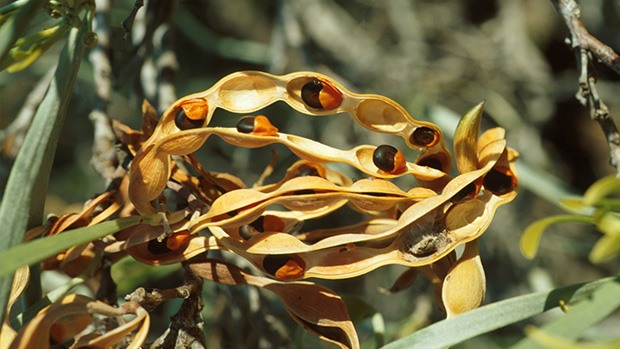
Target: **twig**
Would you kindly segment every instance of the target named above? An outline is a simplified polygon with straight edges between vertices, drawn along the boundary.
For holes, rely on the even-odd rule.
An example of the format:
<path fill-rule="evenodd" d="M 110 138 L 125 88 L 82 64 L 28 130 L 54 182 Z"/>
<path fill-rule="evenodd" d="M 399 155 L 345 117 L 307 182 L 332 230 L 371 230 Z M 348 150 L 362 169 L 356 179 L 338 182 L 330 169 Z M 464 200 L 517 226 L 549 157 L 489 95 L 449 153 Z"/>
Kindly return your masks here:
<path fill-rule="evenodd" d="M 124 34 L 123 39 L 126 42 L 131 32 L 134 20 L 139 9 L 144 5 L 144 1 L 142 0 L 136 0 L 134 4 L 134 6 L 130 14 L 126 19 L 121 22 L 121 24 L 124 30 Z"/>
<path fill-rule="evenodd" d="M 562 15 L 571 35 L 569 41 L 576 55 L 579 72 L 579 90 L 576 97 L 583 105 L 589 105 L 591 118 L 597 121 L 605 134 L 610 150 L 610 162 L 612 166 L 616 167 L 617 175 L 620 175 L 620 133 L 605 103 L 600 99 L 596 87 L 596 77 L 593 71 L 592 62 L 592 55 L 620 75 L 620 57 L 614 50 L 591 35 L 586 29 L 580 19 L 580 6 L 573 0 L 551 0 L 557 12 Z"/>
<path fill-rule="evenodd" d="M 185 285 L 172 289 L 173 293 L 180 291 L 185 299 L 178 312 L 171 317 L 171 322 L 167 330 L 156 340 L 152 343 L 151 348 L 174 348 L 179 347 L 188 348 L 201 349 L 206 347 L 206 339 L 204 335 L 203 325 L 203 321 L 200 313 L 203 307 L 202 298 L 202 286 L 203 280 L 195 275 L 186 267 L 185 281 Z"/>

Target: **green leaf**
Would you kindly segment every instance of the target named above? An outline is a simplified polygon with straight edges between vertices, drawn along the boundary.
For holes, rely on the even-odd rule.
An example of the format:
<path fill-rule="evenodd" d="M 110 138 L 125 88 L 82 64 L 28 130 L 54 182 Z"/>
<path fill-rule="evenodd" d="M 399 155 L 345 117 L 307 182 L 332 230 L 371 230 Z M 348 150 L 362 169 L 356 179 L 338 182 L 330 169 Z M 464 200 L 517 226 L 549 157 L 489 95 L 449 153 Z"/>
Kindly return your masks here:
<path fill-rule="evenodd" d="M 4 251 L 21 243 L 25 232 L 27 228 L 40 225 L 42 221 L 44 200 L 54 155 L 72 92 L 74 83 L 84 52 L 84 46 L 82 42 L 83 34 L 89 30 L 90 22 L 84 21 L 81 29 L 73 28 L 59 59 L 59 63 L 52 81 L 45 96 L 34 117 L 21 149 L 17 156 L 8 180 L 0 209 L 0 225 L 3 230 L 3 237 L 0 241 L 0 251 Z M 5 273 L 0 278 L 0 314 L 4 314 L 12 279 Z M 8 273 L 12 272 L 15 268 L 8 268 Z M 18 255 L 18 260 L 26 257 Z"/>
<path fill-rule="evenodd" d="M 18 38 L 23 34 L 38 11 L 43 8 L 43 5 L 47 0 L 30 0 L 14 14 L 10 16 L 0 28 L 0 62 L 3 62 L 9 51 Z"/>
<path fill-rule="evenodd" d="M 620 280 L 617 279 L 613 282 L 606 283 L 592 293 L 590 297 L 585 298 L 573 306 L 569 306 L 566 314 L 551 322 L 542 327 L 543 331 L 549 334 L 558 336 L 566 340 L 573 340 L 577 339 L 587 330 L 600 321 L 608 316 L 620 307 Z M 514 346 L 513 349 L 528 349 L 537 347 L 534 341 L 530 338 L 525 338 Z"/>
<path fill-rule="evenodd" d="M 573 285 L 555 289 L 550 291 L 538 292 L 512 298 L 480 307 L 452 318 L 441 321 L 416 332 L 411 335 L 393 342 L 385 346 L 384 349 L 410 348 L 442 348 L 451 346 L 466 340 L 528 318 L 559 306 L 560 302 L 572 304 L 588 298 L 598 289 L 606 285 L 620 283 L 620 277 L 613 277 L 596 280 L 592 282 Z"/>
<path fill-rule="evenodd" d="M 542 345 L 543 347 L 553 349 L 616 349 L 620 347 L 620 339 L 608 341 L 594 342 L 579 342 L 570 340 L 557 336 L 551 334 L 541 329 L 531 326 L 527 326 L 525 329 L 527 335 L 535 342 Z"/>
<path fill-rule="evenodd" d="M 600 200 L 613 193 L 620 191 L 620 178 L 613 175 L 600 179 L 590 186 L 584 195 L 583 199 L 584 205 L 593 206 L 597 204 Z"/>
<path fill-rule="evenodd" d="M 595 223 L 592 217 L 577 215 L 558 215 L 541 219 L 533 223 L 526 228 L 521 237 L 520 246 L 521 251 L 524 256 L 529 259 L 533 259 L 536 255 L 542 234 L 547 227 L 553 224 L 566 222 L 585 223 Z"/>
<path fill-rule="evenodd" d="M 33 264 L 55 255 L 73 246 L 83 244 L 101 238 L 137 224 L 143 223 L 148 219 L 140 216 L 132 216 L 104 222 L 91 226 L 71 230 L 52 236 L 34 240 L 14 247 L 8 250 L 0 252 L 0 277 L 6 276 L 21 266 Z"/>

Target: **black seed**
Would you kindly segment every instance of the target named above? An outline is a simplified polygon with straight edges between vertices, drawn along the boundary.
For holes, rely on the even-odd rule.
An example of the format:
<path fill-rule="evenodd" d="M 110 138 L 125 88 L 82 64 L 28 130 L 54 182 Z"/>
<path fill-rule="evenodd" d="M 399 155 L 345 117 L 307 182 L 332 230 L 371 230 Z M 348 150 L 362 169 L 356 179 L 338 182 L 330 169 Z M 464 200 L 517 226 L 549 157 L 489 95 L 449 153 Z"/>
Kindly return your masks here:
<path fill-rule="evenodd" d="M 398 150 L 392 146 L 388 145 L 381 145 L 374 150 L 373 157 L 373 163 L 380 169 L 388 172 L 394 170 L 394 159 L 396 154 Z"/>
<path fill-rule="evenodd" d="M 237 131 L 243 133 L 251 133 L 254 129 L 254 125 L 255 117 L 253 116 L 247 116 L 242 118 L 241 118 L 238 122 L 236 126 Z"/>
<path fill-rule="evenodd" d="M 283 266 L 291 259 L 288 255 L 267 255 L 264 259 L 262 264 L 265 271 L 273 275 Z"/>
<path fill-rule="evenodd" d="M 417 127 L 409 140 L 413 143 L 423 146 L 433 143 L 435 140 L 436 134 L 435 136 L 435 131 L 428 127 Z"/>
<path fill-rule="evenodd" d="M 204 120 L 200 119 L 196 120 L 188 118 L 183 109 L 180 109 L 177 114 L 175 118 L 175 125 L 181 130 L 185 130 L 190 129 L 197 128 L 202 126 Z"/>
<path fill-rule="evenodd" d="M 320 102 L 319 96 L 322 89 L 324 85 L 318 80 L 312 80 L 304 85 L 302 88 L 301 93 L 302 100 L 309 106 L 313 108 L 320 109 L 325 109 Z"/>
<path fill-rule="evenodd" d="M 149 252 L 155 255 L 158 255 L 166 253 L 173 251 L 167 247 L 167 238 L 164 239 L 164 240 L 160 242 L 156 239 L 151 240 L 148 242 L 147 249 Z"/>
<path fill-rule="evenodd" d="M 298 174 L 299 177 L 306 176 L 315 176 L 320 177 L 320 175 L 317 168 L 316 168 L 312 166 L 306 166 L 306 167 L 300 170 Z"/>
<path fill-rule="evenodd" d="M 439 159 L 432 157 L 427 157 L 417 162 L 418 165 L 425 166 L 442 171 L 443 171 L 443 167 L 442 163 Z"/>
<path fill-rule="evenodd" d="M 238 210 L 233 210 L 226 213 L 226 214 L 231 217 L 233 217 L 237 215 L 238 214 Z"/>
<path fill-rule="evenodd" d="M 495 195 L 501 196 L 514 190 L 514 186 L 513 182 L 512 177 L 506 174 L 495 169 L 492 169 L 484 178 L 483 183 L 484 187 L 490 191 Z"/>
<path fill-rule="evenodd" d="M 453 196 L 451 199 L 452 202 L 459 202 L 461 201 L 472 194 L 476 191 L 476 186 L 474 183 L 470 183 Z"/>

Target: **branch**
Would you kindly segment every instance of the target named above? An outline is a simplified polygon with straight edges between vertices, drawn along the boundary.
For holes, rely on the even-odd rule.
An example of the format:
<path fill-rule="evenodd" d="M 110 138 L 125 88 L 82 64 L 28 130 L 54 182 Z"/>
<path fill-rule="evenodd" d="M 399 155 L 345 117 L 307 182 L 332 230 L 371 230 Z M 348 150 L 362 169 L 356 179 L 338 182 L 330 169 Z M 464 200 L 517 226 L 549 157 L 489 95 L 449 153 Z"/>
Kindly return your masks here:
<path fill-rule="evenodd" d="M 600 99 L 596 87 L 596 77 L 593 71 L 592 62 L 592 55 L 620 75 L 620 57 L 614 50 L 591 35 L 584 26 L 580 18 L 580 6 L 573 0 L 551 0 L 558 13 L 563 17 L 571 35 L 569 41 L 576 55 L 579 72 L 579 90 L 576 97 L 583 105 L 589 105 L 591 118 L 597 121 L 606 136 L 610 151 L 610 162 L 612 166 L 616 167 L 617 173 L 620 177 L 620 133 L 605 103 Z"/>

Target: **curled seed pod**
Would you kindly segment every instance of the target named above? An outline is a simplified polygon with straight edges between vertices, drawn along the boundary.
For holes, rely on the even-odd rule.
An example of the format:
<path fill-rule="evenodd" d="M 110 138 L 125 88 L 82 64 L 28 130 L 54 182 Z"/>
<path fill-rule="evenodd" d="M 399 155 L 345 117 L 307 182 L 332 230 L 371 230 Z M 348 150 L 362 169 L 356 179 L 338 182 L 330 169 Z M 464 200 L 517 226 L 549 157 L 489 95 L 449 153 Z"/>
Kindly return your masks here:
<path fill-rule="evenodd" d="M 266 216 L 261 216 L 251 223 L 240 227 L 239 230 L 241 237 L 247 240 L 252 236 L 260 233 L 269 232 L 282 232 L 285 226 L 283 221 L 279 217 L 272 215 L 264 215 Z"/>
<path fill-rule="evenodd" d="M 465 199 L 466 198 L 472 198 L 476 197 L 479 191 L 480 187 L 478 184 L 474 183 L 470 183 L 453 196 L 450 200 L 450 201 L 454 203 L 459 202 Z"/>
<path fill-rule="evenodd" d="M 206 100 L 199 98 L 191 100 L 185 101 L 181 104 L 180 108 L 175 117 L 175 124 L 180 130 L 184 130 L 202 127 L 206 118 L 208 114 L 208 106 Z"/>
<path fill-rule="evenodd" d="M 299 177 L 308 176 L 325 177 L 325 170 L 322 166 L 313 164 L 308 164 L 301 166 L 298 170 L 298 175 Z"/>
<path fill-rule="evenodd" d="M 318 109 L 324 109 L 329 110 L 337 108 L 341 105 L 343 98 L 342 93 L 328 82 L 317 79 L 314 79 L 303 85 L 301 92 L 302 99 L 307 106 Z"/>
<path fill-rule="evenodd" d="M 435 145 L 439 138 L 437 132 L 431 128 L 423 126 L 424 127 L 419 127 L 414 130 L 410 137 L 410 142 L 417 145 L 421 146 L 425 146 L 429 147 Z"/>
<path fill-rule="evenodd" d="M 288 280 L 297 279 L 303 276 L 304 272 L 304 264 L 302 260 L 289 255 L 266 255 L 262 264 L 265 271 L 276 276 L 276 278 L 283 280 Z"/>
<path fill-rule="evenodd" d="M 277 135 L 278 129 L 270 123 L 269 119 L 262 115 L 257 116 L 248 116 L 241 118 L 238 122 L 236 126 L 237 131 L 243 133 L 249 134 L 250 133 L 257 135 L 266 136 L 273 136 Z"/>
<path fill-rule="evenodd" d="M 483 184 L 484 188 L 490 191 L 495 195 L 500 196 L 511 192 L 515 190 L 517 185 L 517 180 L 513 173 L 508 168 L 499 166 L 492 169 L 485 176 L 483 180 Z"/>
<path fill-rule="evenodd" d="M 189 118 L 185 113 L 183 109 L 180 109 L 177 114 L 175 118 L 175 125 L 181 130 L 186 130 L 201 127 L 203 123 L 204 120 L 194 120 Z"/>
<path fill-rule="evenodd" d="M 156 239 L 151 240 L 148 242 L 147 249 L 149 252 L 155 255 L 159 255 L 170 252 L 178 250 L 186 246 L 190 240 L 191 234 L 186 230 L 184 230 L 173 234 L 164 238 L 161 242 Z"/>
<path fill-rule="evenodd" d="M 424 158 L 417 161 L 417 164 L 421 166 L 425 166 L 442 171 L 444 171 L 442 162 L 438 158 L 430 156 Z"/>
<path fill-rule="evenodd" d="M 382 145 L 377 147 L 373 153 L 373 163 L 380 169 L 386 172 L 393 174 L 399 173 L 403 172 L 406 168 L 406 160 L 403 154 L 399 150 L 394 147 L 390 145 Z"/>

